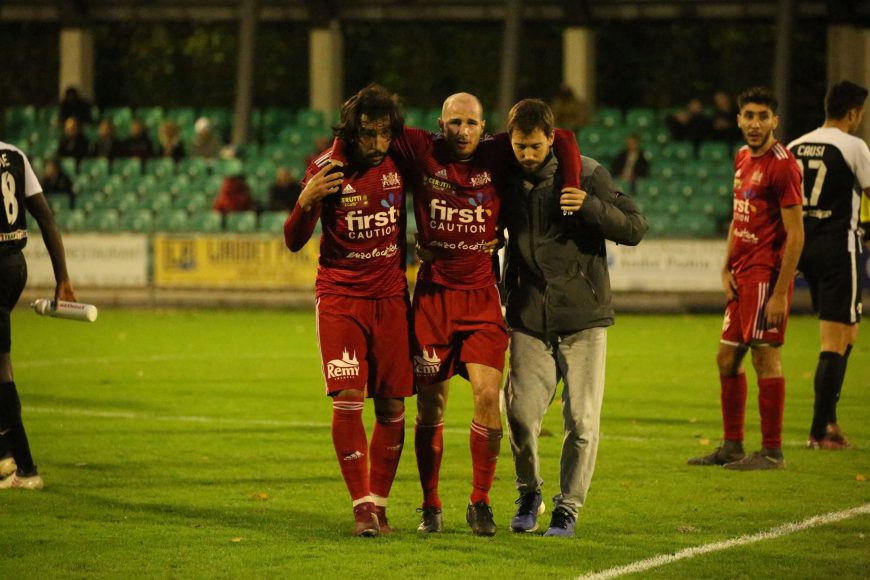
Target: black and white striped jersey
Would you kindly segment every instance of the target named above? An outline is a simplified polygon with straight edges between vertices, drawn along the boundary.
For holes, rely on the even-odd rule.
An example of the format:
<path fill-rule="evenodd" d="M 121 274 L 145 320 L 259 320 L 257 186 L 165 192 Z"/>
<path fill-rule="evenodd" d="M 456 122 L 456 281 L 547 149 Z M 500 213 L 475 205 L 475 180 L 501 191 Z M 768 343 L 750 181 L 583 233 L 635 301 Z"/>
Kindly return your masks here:
<path fill-rule="evenodd" d="M 803 173 L 803 209 L 805 233 L 806 237 L 842 235 L 849 251 L 855 251 L 862 191 L 870 186 L 870 150 L 863 140 L 834 127 L 821 127 L 793 141 L 788 147 L 795 157 Z"/>
<path fill-rule="evenodd" d="M 26 209 L 25 198 L 40 193 L 42 189 L 27 157 L 21 150 L 14 146 L 0 141 L 0 189 L 3 210 L 0 214 L 0 254 L 22 249 L 26 244 L 27 231 L 26 226 Z"/>

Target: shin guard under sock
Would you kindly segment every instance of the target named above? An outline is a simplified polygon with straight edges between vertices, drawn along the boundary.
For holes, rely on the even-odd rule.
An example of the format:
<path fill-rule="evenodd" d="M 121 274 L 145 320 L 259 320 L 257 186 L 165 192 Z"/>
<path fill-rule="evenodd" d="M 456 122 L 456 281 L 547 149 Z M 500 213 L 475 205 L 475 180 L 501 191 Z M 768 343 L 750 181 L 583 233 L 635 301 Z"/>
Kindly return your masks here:
<path fill-rule="evenodd" d="M 500 445 L 504 430 L 488 428 L 473 421 L 470 430 L 470 445 L 473 468 L 473 489 L 470 499 L 472 504 L 482 501 L 489 504 L 488 492 L 491 488 L 493 481 L 500 449 Z"/>
<path fill-rule="evenodd" d="M 370 486 L 371 493 L 386 499 L 389 495 L 395 476 L 403 448 L 405 417 L 404 408 L 394 414 L 382 415 L 377 415 L 370 445 Z"/>
<path fill-rule="evenodd" d="M 758 400 L 761 423 L 762 439 L 762 446 L 771 449 L 780 449 L 782 444 L 782 424 L 784 408 L 785 390 L 785 381 L 783 377 L 758 379 L 759 394 Z"/>
<path fill-rule="evenodd" d="M 332 438 L 340 469 L 355 506 L 357 501 L 369 497 L 369 487 L 367 453 L 368 448 L 365 430 L 362 419 L 363 405 L 363 399 L 342 398 L 333 400 Z"/>
<path fill-rule="evenodd" d="M 810 434 L 818 441 L 826 435 L 828 425 L 832 416 L 836 417 L 836 402 L 844 379 L 846 364 L 845 356 L 835 352 L 824 351 L 820 353 L 814 380 L 815 399 L 814 404 L 814 414 Z"/>
<path fill-rule="evenodd" d="M 433 507 L 441 509 L 442 505 L 438 493 L 438 487 L 440 467 L 443 454 L 443 421 L 433 425 L 425 425 L 418 422 L 415 427 L 415 451 L 423 496 L 423 507 Z"/>
<path fill-rule="evenodd" d="M 743 442 L 744 437 L 744 425 L 747 390 L 746 376 L 743 372 L 735 376 L 728 376 L 720 374 L 721 393 L 720 393 L 723 423 L 724 440 Z"/>

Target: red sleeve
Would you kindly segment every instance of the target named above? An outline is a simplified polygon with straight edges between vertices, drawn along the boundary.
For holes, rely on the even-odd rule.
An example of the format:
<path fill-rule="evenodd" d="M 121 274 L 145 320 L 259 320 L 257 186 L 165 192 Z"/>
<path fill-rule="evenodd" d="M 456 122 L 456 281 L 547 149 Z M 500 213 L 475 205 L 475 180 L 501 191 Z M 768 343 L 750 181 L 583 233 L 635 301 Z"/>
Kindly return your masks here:
<path fill-rule="evenodd" d="M 794 158 L 790 156 L 786 159 L 776 164 L 776 172 L 772 177 L 772 181 L 778 194 L 780 207 L 788 207 L 796 205 L 802 205 L 802 179 L 800 170 Z"/>
<path fill-rule="evenodd" d="M 286 220 L 284 226 L 284 232 L 285 244 L 291 251 L 296 252 L 303 248 L 311 237 L 313 233 L 320 216 L 321 210 L 320 206 L 313 207 L 307 212 L 297 203 Z"/>
<path fill-rule="evenodd" d="M 393 155 L 394 161 L 403 165 L 412 164 L 418 159 L 422 158 L 431 150 L 432 144 L 432 133 L 424 130 L 408 127 L 404 127 L 402 135 L 392 141 L 390 150 Z"/>
<path fill-rule="evenodd" d="M 557 128 L 553 131 L 555 135 L 553 148 L 556 156 L 559 161 L 559 165 L 563 180 L 563 186 L 580 189 L 580 179 L 582 168 L 582 162 L 580 156 L 580 151 L 573 131 Z"/>

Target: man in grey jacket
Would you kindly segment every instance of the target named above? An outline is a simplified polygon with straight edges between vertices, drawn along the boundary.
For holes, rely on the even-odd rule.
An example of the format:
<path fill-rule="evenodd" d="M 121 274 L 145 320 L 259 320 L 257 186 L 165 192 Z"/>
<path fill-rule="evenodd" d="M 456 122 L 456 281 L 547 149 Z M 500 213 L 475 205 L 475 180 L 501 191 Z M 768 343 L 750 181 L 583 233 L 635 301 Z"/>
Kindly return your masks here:
<path fill-rule="evenodd" d="M 608 171 L 591 158 L 582 157 L 581 190 L 563 188 L 556 157 L 549 151 L 553 141 L 553 115 L 546 103 L 528 98 L 516 104 L 509 114 L 508 127 L 512 146 L 520 167 L 510 188 L 504 219 L 508 234 L 507 267 L 504 281 L 507 292 L 507 320 L 511 330 L 510 371 L 505 390 L 510 439 L 517 474 L 518 508 L 510 527 L 517 533 L 537 530 L 537 517 L 544 512 L 538 456 L 538 437 L 545 412 L 555 396 L 559 380 L 565 382 L 562 396 L 565 433 L 561 452 L 560 493 L 555 496 L 550 526 L 544 536 L 573 536 L 578 509 L 583 506 L 594 468 L 599 436 L 599 424 L 604 386 L 607 327 L 615 323 L 604 240 L 636 246 L 647 231 L 647 223 L 630 197 L 615 191 Z"/>

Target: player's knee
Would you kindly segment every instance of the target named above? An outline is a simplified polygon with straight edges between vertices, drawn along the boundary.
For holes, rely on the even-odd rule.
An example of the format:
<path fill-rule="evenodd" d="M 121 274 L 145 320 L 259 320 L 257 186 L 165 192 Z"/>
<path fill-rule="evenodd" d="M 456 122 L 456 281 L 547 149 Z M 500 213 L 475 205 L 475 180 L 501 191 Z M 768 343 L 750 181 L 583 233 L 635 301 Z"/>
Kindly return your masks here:
<path fill-rule="evenodd" d="M 757 375 L 760 379 L 773 378 L 782 376 L 782 367 L 778 347 L 765 346 L 763 347 L 754 347 L 752 350 L 752 363 Z"/>
<path fill-rule="evenodd" d="M 405 408 L 404 399 L 402 398 L 386 398 L 376 397 L 374 400 L 376 419 L 380 422 L 388 421 L 395 417 L 404 413 Z"/>
<path fill-rule="evenodd" d="M 735 376 L 739 373 L 741 360 L 733 349 L 720 349 L 717 354 L 716 361 L 720 374 L 727 376 Z"/>

